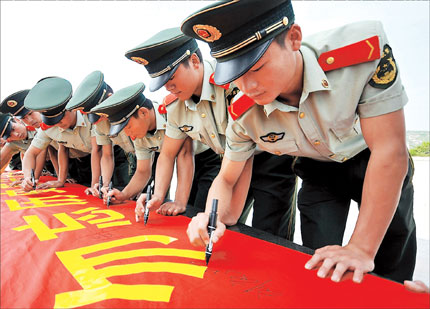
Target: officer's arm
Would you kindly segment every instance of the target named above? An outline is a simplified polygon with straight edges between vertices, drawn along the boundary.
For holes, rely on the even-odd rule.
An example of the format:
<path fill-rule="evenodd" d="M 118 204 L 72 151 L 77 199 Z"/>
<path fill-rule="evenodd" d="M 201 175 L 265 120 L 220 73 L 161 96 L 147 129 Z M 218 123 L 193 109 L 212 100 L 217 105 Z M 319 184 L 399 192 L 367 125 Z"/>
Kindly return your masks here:
<path fill-rule="evenodd" d="M 180 150 L 186 139 L 175 139 L 165 136 L 163 142 L 162 148 L 157 162 L 155 180 L 155 185 L 153 197 L 154 202 L 158 200 L 157 205 L 151 202 L 149 208 L 153 207 L 158 208 L 164 199 L 172 178 L 175 160 Z M 189 170 L 183 171 L 178 170 L 178 174 L 184 175 L 181 172 L 187 173 L 191 172 Z M 182 166 L 185 168 L 185 165 Z"/>
<path fill-rule="evenodd" d="M 336 246 L 329 246 L 316 250 L 314 255 L 305 267 L 309 269 L 317 266 L 318 263 L 323 262 L 318 272 L 318 276 L 325 277 L 331 268 L 335 268 L 331 279 L 338 282 L 347 270 L 354 271 L 353 280 L 360 283 L 364 274 L 373 270 L 374 266 L 374 259 L 395 212 L 400 197 L 402 185 L 408 168 L 408 153 L 405 141 L 405 124 L 403 110 L 399 110 L 394 112 L 379 116 L 361 119 L 361 126 L 364 138 L 371 152 L 367 168 L 363 186 L 361 207 L 355 228 L 348 245 L 344 247 Z"/>
<path fill-rule="evenodd" d="M 188 201 L 192 185 L 194 174 L 194 157 L 193 140 L 189 137 L 187 137 L 180 150 L 177 156 L 176 162 L 177 170 L 177 186 L 175 194 L 175 200 L 171 202 L 164 203 L 157 211 L 159 213 L 165 215 L 176 215 L 185 211 Z"/>
<path fill-rule="evenodd" d="M 91 188 L 93 188 L 95 184 L 97 184 L 99 180 L 99 176 L 101 175 L 101 165 L 100 165 L 102 154 L 102 147 L 96 144 L 96 136 L 92 136 L 91 139 L 91 176 L 92 174 L 91 181 Z"/>
<path fill-rule="evenodd" d="M 3 146 L 1 150 L 1 155 L 0 160 L 1 166 L 0 170 L 2 174 L 3 173 L 11 159 L 12 159 L 13 153 L 13 151 L 11 147 L 6 144 L 6 145 Z"/>
<path fill-rule="evenodd" d="M 122 191 L 123 195 L 123 199 L 131 199 L 141 192 L 144 188 L 148 182 L 151 176 L 151 165 L 152 159 L 146 159 L 144 160 L 137 160 L 136 170 L 132 178 L 127 186 Z"/>
<path fill-rule="evenodd" d="M 113 147 L 112 143 L 107 145 L 102 145 L 101 167 L 101 173 L 103 177 L 103 187 L 108 187 L 109 183 L 112 178 L 114 167 L 114 160 Z M 99 190 L 101 189 L 100 187 Z"/>
<path fill-rule="evenodd" d="M 33 186 L 31 176 L 31 169 L 34 169 L 36 164 L 36 158 L 42 151 L 42 149 L 40 149 L 34 146 L 35 145 L 30 145 L 30 146 L 25 153 L 24 156 L 22 163 L 23 172 L 24 174 L 24 178 L 21 184 L 23 190 L 25 191 L 29 191 L 33 190 Z"/>
<path fill-rule="evenodd" d="M 233 194 L 235 187 L 240 193 L 240 200 L 244 200 L 242 196 L 247 182 L 249 187 L 250 171 L 252 164 L 252 158 L 245 161 L 234 161 L 230 160 L 225 156 L 222 162 L 221 169 L 211 186 L 208 196 L 206 205 L 206 209 L 204 213 L 200 213 L 191 220 L 187 230 L 187 234 L 191 243 L 197 246 L 207 245 L 209 241 L 209 236 L 207 232 L 209 213 L 212 207 L 213 198 L 218 200 L 218 217 L 217 228 L 214 233 L 214 244 L 222 236 L 225 230 L 225 225 L 231 225 L 235 224 L 243 208 L 243 204 L 237 203 L 237 199 Z M 243 178 L 240 180 L 241 174 Z"/>
<path fill-rule="evenodd" d="M 69 157 L 68 159 L 69 149 L 67 148 L 63 145 L 59 145 L 58 153 L 59 173 L 57 181 L 59 182 L 58 185 L 62 187 L 65 183 L 67 178 L 68 171 Z"/>
<path fill-rule="evenodd" d="M 42 171 L 46 161 L 47 149 L 48 148 L 45 148 L 38 154 L 36 158 L 35 177 L 38 180 L 41 175 Z"/>

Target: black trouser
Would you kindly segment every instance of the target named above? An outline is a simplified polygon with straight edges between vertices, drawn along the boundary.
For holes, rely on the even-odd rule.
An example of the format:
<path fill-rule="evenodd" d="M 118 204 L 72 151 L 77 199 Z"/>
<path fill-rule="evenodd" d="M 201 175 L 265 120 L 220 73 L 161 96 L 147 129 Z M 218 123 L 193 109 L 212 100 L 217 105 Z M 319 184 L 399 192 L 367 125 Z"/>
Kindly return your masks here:
<path fill-rule="evenodd" d="M 208 194 L 209 189 L 213 181 L 218 174 L 221 166 L 221 159 L 219 155 L 215 153 L 211 148 L 199 154 L 195 155 L 195 172 L 189 199 L 188 204 L 193 206 L 204 211 Z"/>
<path fill-rule="evenodd" d="M 292 169 L 293 157 L 286 155 L 279 156 L 267 152 L 263 152 L 254 156 L 251 182 L 244 211 L 239 221 L 244 223 L 251 207 L 253 207 L 253 211 L 252 226 L 265 231 L 292 241 L 294 237 L 295 223 L 296 183 L 297 178 Z"/>
<path fill-rule="evenodd" d="M 88 187 L 91 186 L 91 179 L 92 181 L 91 174 L 91 156 L 90 154 L 86 155 L 86 156 L 78 158 L 69 158 L 69 163 L 68 168 L 69 176 L 77 181 L 77 183 Z"/>
<path fill-rule="evenodd" d="M 14 154 L 11 159 L 9 163 L 9 168 L 12 170 L 22 170 L 22 165 L 21 161 L 20 152 Z"/>
<path fill-rule="evenodd" d="M 342 241 L 351 199 L 361 205 L 363 183 L 370 153 L 368 148 L 351 159 L 343 163 L 329 162 L 321 162 L 306 158 L 299 158 L 294 167 L 295 172 L 304 180 L 298 196 L 298 207 L 300 211 L 303 246 L 315 249 L 328 245 L 342 245 Z M 413 169 L 413 163 L 410 158 L 408 172 L 403 184 L 400 200 L 394 216 L 376 256 L 374 273 L 401 282 L 406 279 L 411 280 L 414 270 L 417 246 L 416 241 L 416 228 L 413 216 L 413 187 L 412 183 Z"/>
<path fill-rule="evenodd" d="M 125 152 L 120 146 L 114 145 L 113 149 L 114 155 L 114 169 L 112 177 L 112 181 L 113 187 L 117 188 L 118 190 L 122 190 L 129 182 L 131 178 L 129 172 L 130 168 L 129 165 L 129 161 Z"/>

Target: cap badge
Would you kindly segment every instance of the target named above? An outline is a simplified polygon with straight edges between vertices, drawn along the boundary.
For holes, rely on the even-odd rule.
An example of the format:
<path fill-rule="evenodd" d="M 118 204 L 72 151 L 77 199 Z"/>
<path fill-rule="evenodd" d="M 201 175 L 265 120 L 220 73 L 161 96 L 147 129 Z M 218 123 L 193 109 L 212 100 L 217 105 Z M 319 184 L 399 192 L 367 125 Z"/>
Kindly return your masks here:
<path fill-rule="evenodd" d="M 207 42 L 213 42 L 221 38 L 222 34 L 221 33 L 216 27 L 208 25 L 194 25 L 193 28 L 194 32 L 201 38 Z"/>
<path fill-rule="evenodd" d="M 145 59 L 140 57 L 131 57 L 132 60 L 138 63 L 146 66 L 146 64 L 147 66 L 149 62 Z"/>
<path fill-rule="evenodd" d="M 13 100 L 9 100 L 7 103 L 7 105 L 11 108 L 13 108 L 18 105 L 17 101 Z"/>

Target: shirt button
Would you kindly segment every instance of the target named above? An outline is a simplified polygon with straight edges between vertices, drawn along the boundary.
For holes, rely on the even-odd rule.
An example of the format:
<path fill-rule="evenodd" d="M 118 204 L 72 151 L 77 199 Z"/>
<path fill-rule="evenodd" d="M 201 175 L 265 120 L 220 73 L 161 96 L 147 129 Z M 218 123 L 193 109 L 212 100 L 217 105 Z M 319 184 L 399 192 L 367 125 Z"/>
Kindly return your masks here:
<path fill-rule="evenodd" d="M 335 158 L 337 156 L 334 154 L 329 155 L 330 158 Z"/>
<path fill-rule="evenodd" d="M 161 136 L 158 136 L 157 139 L 160 140 L 161 140 Z"/>
<path fill-rule="evenodd" d="M 277 155 L 281 155 L 281 152 L 279 151 L 275 151 L 276 156 Z"/>
<path fill-rule="evenodd" d="M 327 64 L 331 64 L 334 63 L 334 57 L 328 57 L 326 61 Z"/>
<path fill-rule="evenodd" d="M 314 145 L 320 145 L 320 141 L 318 140 L 317 139 L 314 143 Z"/>
<path fill-rule="evenodd" d="M 74 131 L 73 134 L 76 135 L 77 135 L 77 131 Z"/>
<path fill-rule="evenodd" d="M 299 119 L 300 117 L 301 119 L 305 117 L 305 113 L 303 112 L 302 111 L 299 115 Z"/>
<path fill-rule="evenodd" d="M 205 118 L 206 116 L 205 112 L 204 114 L 203 112 L 201 115 L 202 118 Z"/>
<path fill-rule="evenodd" d="M 211 138 L 215 138 L 215 134 L 211 134 L 211 136 L 210 134 Z"/>
<path fill-rule="evenodd" d="M 163 124 L 163 128 L 166 128 L 166 124 Z"/>
<path fill-rule="evenodd" d="M 214 100 L 215 98 L 215 96 L 213 95 L 211 95 L 211 99 Z"/>
<path fill-rule="evenodd" d="M 325 88 L 328 88 L 329 86 L 329 84 L 327 80 L 325 79 L 323 79 L 321 83 L 323 84 L 321 85 Z"/>

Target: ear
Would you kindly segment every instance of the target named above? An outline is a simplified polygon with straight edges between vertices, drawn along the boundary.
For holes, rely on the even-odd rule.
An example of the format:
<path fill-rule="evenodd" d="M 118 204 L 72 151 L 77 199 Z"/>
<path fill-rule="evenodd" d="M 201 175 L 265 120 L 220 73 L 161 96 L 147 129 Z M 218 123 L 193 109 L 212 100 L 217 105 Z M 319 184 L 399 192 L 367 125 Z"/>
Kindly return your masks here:
<path fill-rule="evenodd" d="M 148 110 L 148 109 L 144 107 L 140 107 L 138 111 L 138 116 L 141 117 L 145 118 L 149 115 Z"/>
<path fill-rule="evenodd" d="M 200 63 L 201 63 L 199 58 L 196 53 L 194 53 L 190 56 L 191 66 L 192 64 L 193 68 L 198 69 L 200 67 Z"/>
<path fill-rule="evenodd" d="M 289 41 L 289 43 L 294 51 L 300 50 L 302 38 L 302 34 L 300 26 L 294 23 L 288 31 L 288 34 L 285 39 Z"/>

